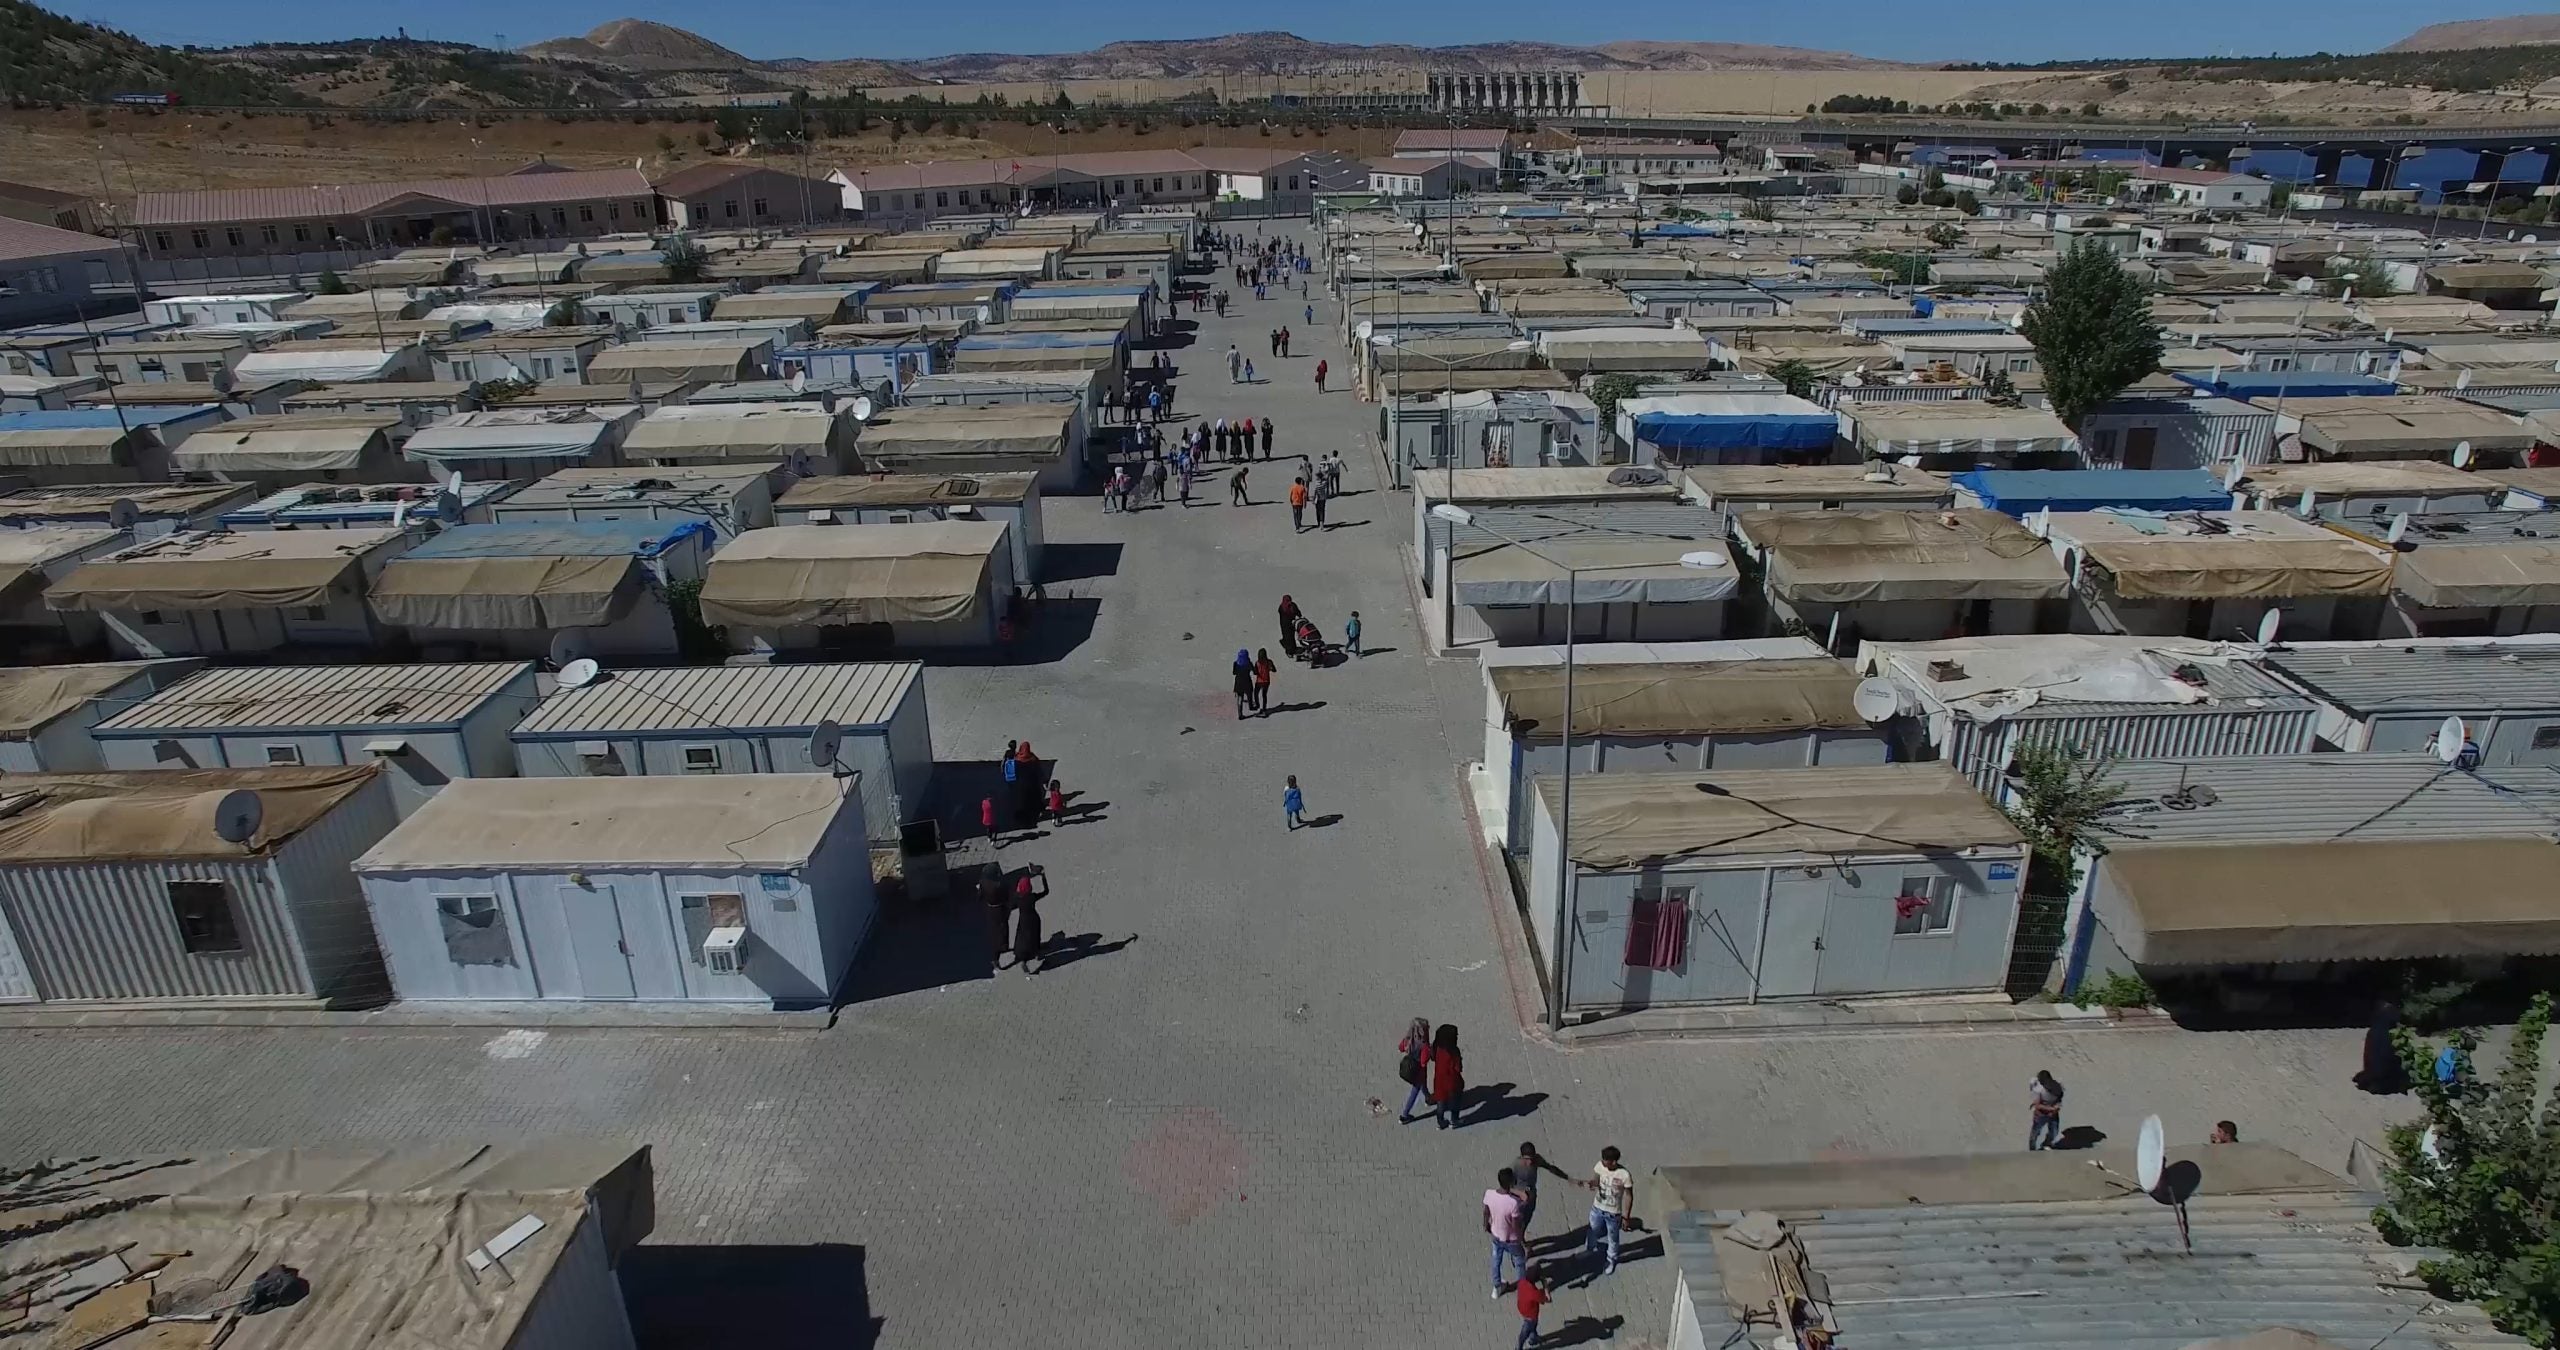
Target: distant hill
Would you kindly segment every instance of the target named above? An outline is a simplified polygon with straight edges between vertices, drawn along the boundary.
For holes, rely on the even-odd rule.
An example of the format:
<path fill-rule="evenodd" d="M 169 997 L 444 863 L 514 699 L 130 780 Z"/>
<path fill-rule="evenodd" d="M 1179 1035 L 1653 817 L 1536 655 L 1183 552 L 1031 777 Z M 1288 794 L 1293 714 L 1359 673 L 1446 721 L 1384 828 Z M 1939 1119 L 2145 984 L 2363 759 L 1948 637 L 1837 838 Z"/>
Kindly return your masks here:
<path fill-rule="evenodd" d="M 581 37 L 556 39 L 521 49 L 525 54 L 617 65 L 630 70 L 742 70 L 756 64 L 740 54 L 696 34 L 658 22 L 636 19 L 619 19 L 605 23 Z"/>
<path fill-rule="evenodd" d="M 148 44 L 118 31 L 64 17 L 19 0 L 0 0 L 0 99 L 39 102 L 91 102 L 122 93 L 170 93 L 186 104 L 305 103 L 272 74 L 192 53 Z"/>
<path fill-rule="evenodd" d="M 2431 24 L 2382 50 L 2389 52 L 2430 52 L 2499 47 L 2560 44 L 2560 14 L 2538 14 Z"/>
<path fill-rule="evenodd" d="M 1551 70 L 1588 72 L 1643 69 L 1700 70 L 1743 67 L 1800 69 L 1909 68 L 1901 63 L 1799 48 L 1699 42 L 1628 42 L 1589 47 L 1540 42 L 1495 42 L 1436 47 L 1389 44 L 1362 45 L 1318 42 L 1285 32 L 1265 31 L 1198 39 L 1113 42 L 1085 52 L 1050 54 L 967 53 L 901 63 L 925 77 L 956 82 L 1349 74 L 1394 71 L 1448 73 Z"/>

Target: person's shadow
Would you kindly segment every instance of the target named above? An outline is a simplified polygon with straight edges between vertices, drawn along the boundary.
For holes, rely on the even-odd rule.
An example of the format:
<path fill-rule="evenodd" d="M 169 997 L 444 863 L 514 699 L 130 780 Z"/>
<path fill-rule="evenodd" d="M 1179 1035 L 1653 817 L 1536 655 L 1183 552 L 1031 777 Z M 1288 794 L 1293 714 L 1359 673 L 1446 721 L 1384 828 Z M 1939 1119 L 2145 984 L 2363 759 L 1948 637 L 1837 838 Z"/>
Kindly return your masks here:
<path fill-rule="evenodd" d="M 2076 1125 L 2065 1128 L 2048 1148 L 2057 1151 L 2089 1149 L 2104 1141 L 2108 1137 L 2103 1131 L 2089 1125 Z"/>
<path fill-rule="evenodd" d="M 1624 1316 L 1614 1314 L 1605 1318 L 1583 1315 L 1575 1316 L 1553 1331 L 1545 1333 L 1534 1345 L 1544 1348 L 1571 1346 L 1611 1340 L 1626 1321 Z"/>
<path fill-rule="evenodd" d="M 1127 947 L 1136 940 L 1136 933 L 1114 942 L 1103 942 L 1098 931 L 1069 936 L 1062 934 L 1054 935 L 1039 959 L 1041 973 L 1046 973 L 1089 958 L 1113 954 Z"/>
<path fill-rule="evenodd" d="M 1461 1109 L 1460 1128 L 1531 1115 L 1542 1105 L 1548 1094 L 1537 1092 L 1511 1096 L 1515 1083 L 1505 1081 L 1467 1088 L 1467 1099 L 1472 1105 L 1472 1112 Z"/>
<path fill-rule="evenodd" d="M 1316 816 L 1302 818 L 1301 828 L 1318 829 L 1329 827 L 1342 821 L 1344 817 L 1342 813 L 1334 812 Z"/>

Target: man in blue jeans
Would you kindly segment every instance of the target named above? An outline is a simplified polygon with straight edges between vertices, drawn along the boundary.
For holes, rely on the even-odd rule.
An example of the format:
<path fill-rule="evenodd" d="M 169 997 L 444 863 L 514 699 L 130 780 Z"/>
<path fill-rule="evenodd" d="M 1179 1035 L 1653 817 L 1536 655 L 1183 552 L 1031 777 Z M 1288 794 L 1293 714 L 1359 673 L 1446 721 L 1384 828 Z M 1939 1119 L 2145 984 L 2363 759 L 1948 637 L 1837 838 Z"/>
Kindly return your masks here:
<path fill-rule="evenodd" d="M 1496 1187 L 1485 1192 L 1482 1198 L 1484 1227 L 1491 1240 L 1492 1297 L 1498 1299 L 1504 1291 L 1504 1258 L 1509 1255 L 1516 1267 L 1516 1278 L 1527 1279 L 1528 1266 L 1521 1221 L 1522 1201 L 1515 1191 L 1516 1177 L 1510 1168 L 1498 1170 Z"/>
<path fill-rule="evenodd" d="M 1581 1183 L 1595 1193 L 1587 1230 L 1585 1253 L 1605 1252 L 1605 1264 L 1592 1278 L 1614 1274 L 1618 1266 L 1622 1233 L 1632 1214 L 1633 1179 L 1631 1173 L 1621 1165 L 1621 1154 L 1615 1146 L 1603 1148 L 1591 1180 Z"/>

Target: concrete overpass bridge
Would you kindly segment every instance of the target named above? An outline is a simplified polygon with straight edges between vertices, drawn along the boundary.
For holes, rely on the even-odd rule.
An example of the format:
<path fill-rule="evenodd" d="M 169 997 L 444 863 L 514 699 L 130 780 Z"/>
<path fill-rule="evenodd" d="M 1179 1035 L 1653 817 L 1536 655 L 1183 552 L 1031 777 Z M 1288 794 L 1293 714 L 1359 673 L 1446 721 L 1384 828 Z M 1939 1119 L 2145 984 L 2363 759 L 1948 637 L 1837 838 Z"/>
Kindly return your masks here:
<path fill-rule="evenodd" d="M 2189 156 L 2218 160 L 2255 151 L 2292 150 L 2313 162 L 2315 180 L 2339 184 L 2346 159 L 2363 160 L 2363 181 L 2344 180 L 2342 185 L 2377 190 L 2391 186 L 2392 173 L 2402 159 L 2448 151 L 2473 155 L 2472 181 L 2497 182 L 2509 156 L 2531 152 L 2543 155 L 2542 185 L 2560 184 L 2560 122 L 2484 126 L 2253 126 L 2236 122 L 2180 125 L 1923 118 L 1808 117 L 1793 119 L 1705 116 L 1645 117 L 1568 115 L 1544 120 L 1542 125 L 1584 136 L 1710 140 L 1725 146 L 1780 144 L 1841 148 L 1859 156 L 1885 154 L 1906 143 L 1988 146 L 2009 158 L 2050 156 L 2065 147 L 2141 151 L 2172 165 Z"/>

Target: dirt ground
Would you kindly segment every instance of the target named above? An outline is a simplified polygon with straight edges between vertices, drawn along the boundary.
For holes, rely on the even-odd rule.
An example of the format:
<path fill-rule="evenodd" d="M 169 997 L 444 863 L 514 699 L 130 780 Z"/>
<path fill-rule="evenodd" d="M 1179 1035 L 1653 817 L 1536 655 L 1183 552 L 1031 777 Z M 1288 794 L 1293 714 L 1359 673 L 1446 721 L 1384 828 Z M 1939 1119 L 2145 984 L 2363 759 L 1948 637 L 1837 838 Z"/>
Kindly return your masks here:
<path fill-rule="evenodd" d="M 620 167 L 637 161 L 652 175 L 712 157 L 695 135 L 710 136 L 707 123 L 558 122 L 545 118 L 496 120 L 479 127 L 466 120 L 378 123 L 339 117 L 319 123 L 305 117 L 69 110 L 0 113 L 0 176 L 65 191 L 92 193 L 120 208 L 138 191 L 290 185 L 508 172 L 538 158 L 579 168 Z M 1068 133 L 1017 123 L 982 123 L 977 139 L 935 131 L 890 140 L 883 125 L 859 136 L 821 140 L 806 158 L 811 170 L 924 160 L 1223 145 L 1297 145 L 1365 155 L 1385 155 L 1396 132 L 1337 128 L 1323 136 L 1260 135 L 1255 127 L 1180 126 L 1158 119 L 1145 134 L 1127 126 Z"/>

